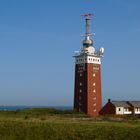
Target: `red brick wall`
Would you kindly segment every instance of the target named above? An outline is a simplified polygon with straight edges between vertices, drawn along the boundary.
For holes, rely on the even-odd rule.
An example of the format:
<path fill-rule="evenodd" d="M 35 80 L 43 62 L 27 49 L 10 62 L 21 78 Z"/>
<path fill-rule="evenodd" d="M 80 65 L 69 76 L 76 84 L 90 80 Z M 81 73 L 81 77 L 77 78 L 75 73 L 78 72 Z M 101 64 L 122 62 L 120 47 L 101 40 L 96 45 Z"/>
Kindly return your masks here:
<path fill-rule="evenodd" d="M 74 109 L 78 110 L 79 111 L 87 113 L 87 65 L 85 64 L 86 65 L 82 64 L 84 65 L 80 64 L 76 64 L 75 69 L 75 82 L 74 97 Z M 82 86 L 80 86 L 80 81 L 82 84 Z M 83 76 L 80 76 L 80 72 L 82 75 Z M 80 91 L 80 90 L 82 90 L 81 94 Z M 81 96 L 81 100 L 80 98 Z"/>
<path fill-rule="evenodd" d="M 112 114 L 116 114 L 116 110 L 114 105 L 110 102 L 108 102 L 102 109 L 100 112 L 100 115 Z"/>
<path fill-rule="evenodd" d="M 99 114 L 100 109 L 101 111 L 102 105 L 101 89 L 101 82 L 100 65 L 98 64 L 88 64 L 88 114 L 92 116 L 100 115 Z M 94 83 L 97 85 L 93 86 L 93 84 Z M 95 74 L 95 76 L 92 75 Z M 92 91 L 96 90 L 95 91 L 95 92 Z M 93 99 L 96 98 L 96 100 Z M 93 105 L 96 104 L 96 106 Z"/>
<path fill-rule="evenodd" d="M 80 64 L 76 64 L 75 69 L 75 81 L 74 98 L 74 109 L 78 110 L 79 111 L 85 112 L 85 113 L 90 115 L 93 116 L 99 115 L 99 111 L 101 110 L 102 106 L 101 86 L 101 69 L 99 64 L 87 64 L 87 63 L 82 65 Z M 82 84 L 82 86 L 79 85 L 80 81 Z M 94 83 L 97 85 L 93 86 L 93 84 Z M 82 76 L 80 76 L 80 73 L 82 73 Z M 80 93 L 80 90 L 82 90 L 82 93 Z M 93 92 L 93 90 L 96 90 L 96 92 Z M 95 76 L 92 75 L 95 73 Z M 81 97 L 81 99 L 78 98 Z M 93 99 L 97 98 L 96 99 L 96 100 Z M 96 106 L 93 105 L 96 104 Z"/>

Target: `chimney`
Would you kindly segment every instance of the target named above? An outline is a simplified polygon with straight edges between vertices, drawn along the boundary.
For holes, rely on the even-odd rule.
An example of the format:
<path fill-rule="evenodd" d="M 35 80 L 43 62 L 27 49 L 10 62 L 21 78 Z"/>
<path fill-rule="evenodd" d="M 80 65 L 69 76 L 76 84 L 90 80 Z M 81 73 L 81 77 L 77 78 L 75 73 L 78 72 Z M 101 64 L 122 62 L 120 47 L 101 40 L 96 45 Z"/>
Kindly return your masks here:
<path fill-rule="evenodd" d="M 111 99 L 108 99 L 109 104 L 111 101 Z"/>

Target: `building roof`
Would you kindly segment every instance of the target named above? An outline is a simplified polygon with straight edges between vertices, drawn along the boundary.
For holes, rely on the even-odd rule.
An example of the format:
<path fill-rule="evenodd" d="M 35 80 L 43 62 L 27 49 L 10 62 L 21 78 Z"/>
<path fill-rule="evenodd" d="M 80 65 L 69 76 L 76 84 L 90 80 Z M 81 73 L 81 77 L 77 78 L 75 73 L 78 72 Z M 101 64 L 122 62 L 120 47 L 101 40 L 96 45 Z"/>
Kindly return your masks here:
<path fill-rule="evenodd" d="M 130 104 L 135 107 L 140 107 L 140 101 L 129 101 Z"/>
<path fill-rule="evenodd" d="M 116 107 L 130 107 L 130 105 L 128 105 L 126 101 L 111 101 L 112 104 Z"/>

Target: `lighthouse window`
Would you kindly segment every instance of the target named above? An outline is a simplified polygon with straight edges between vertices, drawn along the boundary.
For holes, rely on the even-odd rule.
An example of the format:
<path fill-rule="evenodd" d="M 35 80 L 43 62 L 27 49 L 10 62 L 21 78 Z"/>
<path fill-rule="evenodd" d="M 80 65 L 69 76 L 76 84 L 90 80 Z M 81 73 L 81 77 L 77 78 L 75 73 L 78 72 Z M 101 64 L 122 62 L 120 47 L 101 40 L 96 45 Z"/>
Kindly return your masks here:
<path fill-rule="evenodd" d="M 92 105 L 95 106 L 96 106 L 96 102 L 95 104 Z"/>
<path fill-rule="evenodd" d="M 80 86 L 82 86 L 82 83 L 80 81 Z"/>
<path fill-rule="evenodd" d="M 95 93 L 96 91 L 94 88 L 93 92 Z"/>

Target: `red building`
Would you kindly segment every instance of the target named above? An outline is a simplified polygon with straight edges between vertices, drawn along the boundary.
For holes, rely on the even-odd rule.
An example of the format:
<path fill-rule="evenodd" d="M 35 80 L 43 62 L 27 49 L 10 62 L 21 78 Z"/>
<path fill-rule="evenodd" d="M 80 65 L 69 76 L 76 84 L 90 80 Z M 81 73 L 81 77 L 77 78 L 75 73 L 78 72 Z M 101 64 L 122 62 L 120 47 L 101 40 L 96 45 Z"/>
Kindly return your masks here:
<path fill-rule="evenodd" d="M 112 114 L 117 115 L 140 115 L 140 101 L 113 101 L 109 99 L 108 100 L 108 101 L 101 110 L 100 113 L 100 115 L 114 115 Z"/>
<path fill-rule="evenodd" d="M 104 50 L 102 47 L 100 50 L 96 51 L 94 46 L 94 42 L 92 39 L 92 35 L 90 32 L 90 23 L 91 21 L 90 16 L 93 14 L 85 14 L 86 20 L 85 18 L 86 24 L 86 29 L 85 38 L 83 41 L 83 46 L 81 50 L 81 51 L 75 53 L 75 80 L 74 99 L 74 109 L 76 109 L 78 111 L 83 112 L 87 114 L 92 116 L 96 116 L 99 115 L 99 111 L 100 111 L 102 107 L 102 103 L 101 84 L 101 57 L 103 56 Z"/>
<path fill-rule="evenodd" d="M 114 115 L 112 114 L 117 115 L 132 114 L 132 110 L 130 105 L 125 101 L 111 101 L 109 98 L 108 101 L 104 106 L 100 112 L 100 115 L 112 115 L 110 114 Z"/>

